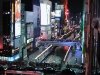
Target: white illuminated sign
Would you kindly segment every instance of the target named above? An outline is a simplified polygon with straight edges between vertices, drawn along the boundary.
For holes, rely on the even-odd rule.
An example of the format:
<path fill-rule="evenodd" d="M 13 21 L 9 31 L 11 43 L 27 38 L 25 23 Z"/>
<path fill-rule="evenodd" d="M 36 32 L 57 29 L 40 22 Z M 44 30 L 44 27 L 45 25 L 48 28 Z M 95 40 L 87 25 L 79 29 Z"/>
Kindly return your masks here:
<path fill-rule="evenodd" d="M 40 4 L 41 8 L 41 25 L 49 25 L 50 23 L 50 5 L 44 4 L 42 3 Z"/>
<path fill-rule="evenodd" d="M 55 10 L 55 17 L 61 17 L 61 10 Z"/>
<path fill-rule="evenodd" d="M 47 25 L 48 24 L 47 21 L 47 14 L 46 16 L 47 13 L 46 8 L 46 4 L 40 4 L 41 6 L 41 25 Z"/>
<path fill-rule="evenodd" d="M 15 35 L 16 37 L 20 35 L 21 35 L 21 24 L 19 23 L 15 23 Z"/>
<path fill-rule="evenodd" d="M 21 35 L 21 0 L 15 0 L 15 37 L 19 37 L 17 36 Z"/>
<path fill-rule="evenodd" d="M 55 12 L 51 12 L 51 18 L 54 18 L 55 16 Z"/>

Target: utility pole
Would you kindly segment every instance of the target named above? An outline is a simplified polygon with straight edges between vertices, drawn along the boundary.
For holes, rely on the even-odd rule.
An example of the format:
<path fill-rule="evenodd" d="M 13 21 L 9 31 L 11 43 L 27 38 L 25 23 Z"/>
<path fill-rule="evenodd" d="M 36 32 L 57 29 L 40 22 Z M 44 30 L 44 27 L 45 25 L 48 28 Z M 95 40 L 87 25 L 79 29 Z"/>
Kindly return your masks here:
<path fill-rule="evenodd" d="M 89 9 L 90 4 L 90 0 L 85 0 L 85 6 L 84 4 L 85 8 L 85 12 L 87 17 L 85 25 L 85 66 L 86 72 L 85 70 L 85 75 L 90 75 L 88 74 L 89 72 L 88 68 L 89 66 L 89 48 L 88 50 L 89 46 L 89 42 L 90 32 L 90 10 L 89 12 L 90 7 Z"/>
<path fill-rule="evenodd" d="M 94 7 L 93 9 L 94 5 L 93 2 L 95 1 L 93 0 L 88 0 L 88 4 L 89 2 L 88 7 L 89 21 L 89 34 L 90 34 L 88 38 L 89 38 L 88 41 L 88 48 L 86 48 L 90 51 L 88 51 L 88 55 L 89 59 L 88 58 L 87 68 L 88 70 L 86 75 L 92 75 L 93 69 L 93 56 L 94 44 L 94 40 L 93 29 L 95 28 L 92 28 L 92 22 L 94 15 L 94 9 L 93 11 Z"/>
<path fill-rule="evenodd" d="M 86 27 L 86 31 L 85 44 L 85 63 L 86 65 L 85 66 L 86 70 L 85 75 L 92 75 L 93 67 L 93 51 L 94 47 L 93 49 L 94 43 L 93 37 L 94 39 L 93 33 L 93 29 L 91 25 L 93 18 L 93 12 L 94 14 L 93 9 L 93 0 L 85 0 L 85 6 L 86 4 L 85 10 L 87 7 L 87 13 L 86 11 L 87 15 Z"/>

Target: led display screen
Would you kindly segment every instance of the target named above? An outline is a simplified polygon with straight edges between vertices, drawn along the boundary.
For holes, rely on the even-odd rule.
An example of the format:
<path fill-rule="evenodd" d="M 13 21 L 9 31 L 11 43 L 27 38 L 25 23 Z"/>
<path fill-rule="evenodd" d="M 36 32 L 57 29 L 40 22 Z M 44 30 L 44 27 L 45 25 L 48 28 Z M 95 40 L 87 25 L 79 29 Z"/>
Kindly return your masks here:
<path fill-rule="evenodd" d="M 44 4 L 40 4 L 41 6 L 41 25 L 47 25 L 48 24 L 47 19 L 47 15 L 46 6 L 48 5 Z"/>
<path fill-rule="evenodd" d="M 61 10 L 55 10 L 55 17 L 61 17 Z"/>
<path fill-rule="evenodd" d="M 50 5 L 44 4 L 40 4 L 41 8 L 41 25 L 49 25 L 50 23 Z"/>
<path fill-rule="evenodd" d="M 0 56 L 0 60 L 3 61 L 8 61 L 8 57 Z"/>
<path fill-rule="evenodd" d="M 0 60 L 3 61 L 12 61 L 16 60 L 20 58 L 19 54 L 15 55 L 11 57 L 0 56 Z"/>
<path fill-rule="evenodd" d="M 54 19 L 59 21 L 60 19 L 61 18 L 56 18 Z"/>
<path fill-rule="evenodd" d="M 15 0 L 15 36 L 16 38 L 21 35 L 21 0 Z"/>

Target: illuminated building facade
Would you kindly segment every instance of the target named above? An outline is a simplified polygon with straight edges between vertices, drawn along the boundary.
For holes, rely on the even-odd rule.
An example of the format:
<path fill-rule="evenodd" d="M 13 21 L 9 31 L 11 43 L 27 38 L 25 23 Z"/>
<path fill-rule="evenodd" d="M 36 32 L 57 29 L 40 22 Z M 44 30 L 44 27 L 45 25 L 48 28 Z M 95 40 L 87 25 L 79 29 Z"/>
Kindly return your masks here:
<path fill-rule="evenodd" d="M 21 0 L 1 0 L 0 3 L 0 11 L 1 9 L 0 16 L 1 16 L 0 19 L 1 19 L 0 23 L 1 27 L 0 25 L 1 28 L 0 31 L 1 29 L 0 34 L 0 60 L 5 61 L 12 61 L 16 60 L 20 57 L 21 43 L 20 44 L 21 40 Z"/>
<path fill-rule="evenodd" d="M 40 3 L 41 11 L 41 31 L 42 35 L 41 35 L 43 39 L 51 39 L 51 13 L 50 15 L 52 8 L 51 10 L 52 6 L 52 2 L 48 0 L 44 0 Z"/>
<path fill-rule="evenodd" d="M 27 0 L 1 0 L 0 3 L 0 17 L 1 15 L 0 20 L 0 28 L 1 26 L 0 33 L 0 60 L 5 61 L 14 61 L 22 57 L 25 59 L 27 56 L 27 49 L 29 49 L 31 45 L 33 47 L 31 47 L 32 49 L 35 44 L 35 39 L 36 38 L 40 36 L 40 19 L 39 15 L 40 13 L 37 14 L 38 11 L 40 11 L 39 8 L 40 10 L 39 4 L 40 4 L 39 0 L 30 0 L 28 3 Z M 27 39 L 28 41 L 26 34 L 27 36 L 27 30 L 26 21 L 25 17 L 26 17 L 25 11 L 30 11 L 36 16 L 31 16 L 33 21 L 31 22 L 34 22 L 34 26 L 33 27 L 33 23 L 29 23 L 29 25 L 27 25 L 34 29 L 27 29 L 30 30 L 30 37 L 34 38 L 34 40 L 31 41 L 32 44 L 27 44 Z M 36 11 L 37 9 L 37 13 Z M 36 18 L 37 16 L 37 20 Z"/>
<path fill-rule="evenodd" d="M 55 31 L 55 37 L 60 36 L 62 33 L 63 35 L 62 28 L 64 21 L 64 15 L 65 17 L 64 12 L 64 5 L 61 3 L 55 3 L 55 13 L 54 11 L 55 15 L 54 17 L 55 23 L 55 27 L 54 25 Z"/>
<path fill-rule="evenodd" d="M 68 6 L 68 0 L 64 0 L 64 10 L 65 14 L 64 12 L 65 16 L 65 21 L 69 20 L 68 19 L 68 13 L 69 15 L 68 11 L 69 13 Z"/>

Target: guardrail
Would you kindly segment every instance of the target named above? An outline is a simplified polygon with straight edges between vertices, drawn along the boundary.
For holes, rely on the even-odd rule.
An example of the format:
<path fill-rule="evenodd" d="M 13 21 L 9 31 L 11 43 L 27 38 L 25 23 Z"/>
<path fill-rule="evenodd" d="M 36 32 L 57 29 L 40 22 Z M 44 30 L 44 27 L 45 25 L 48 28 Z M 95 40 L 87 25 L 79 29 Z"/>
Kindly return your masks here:
<path fill-rule="evenodd" d="M 67 56 L 70 50 L 71 47 L 71 45 L 65 55 L 64 59 L 62 60 L 65 62 Z"/>
<path fill-rule="evenodd" d="M 39 59 L 39 57 L 40 57 L 53 46 L 51 44 L 49 47 L 44 50 L 38 55 L 35 57 L 35 60 Z M 42 61 L 42 60 L 41 59 L 41 61 Z"/>

